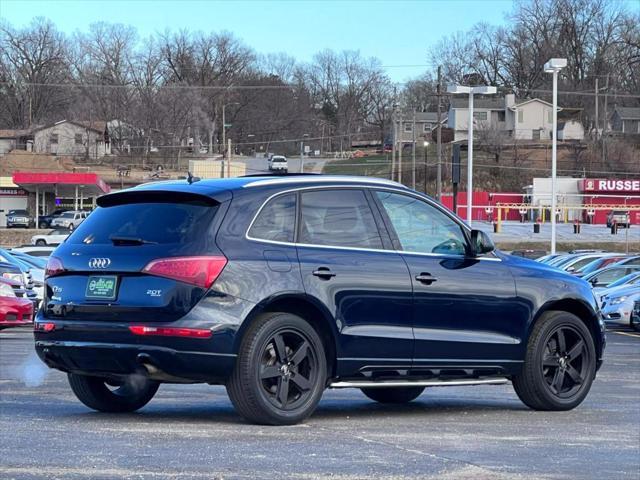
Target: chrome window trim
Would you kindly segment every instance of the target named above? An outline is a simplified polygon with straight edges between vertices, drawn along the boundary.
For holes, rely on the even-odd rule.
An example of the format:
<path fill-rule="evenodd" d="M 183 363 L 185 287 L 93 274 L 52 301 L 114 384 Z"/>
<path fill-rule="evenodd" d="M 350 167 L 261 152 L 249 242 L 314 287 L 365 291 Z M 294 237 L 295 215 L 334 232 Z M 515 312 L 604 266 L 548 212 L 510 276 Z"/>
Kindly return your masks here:
<path fill-rule="evenodd" d="M 327 187 L 332 183 L 342 182 L 347 183 L 353 183 L 353 178 L 346 176 L 323 176 L 312 176 L 305 177 L 281 177 L 265 179 L 260 179 L 246 183 L 241 187 L 244 188 L 263 186 L 278 185 L 292 183 L 317 183 L 326 182 L 326 185 L 319 186 L 319 188 Z M 371 180 L 367 180 L 368 183 L 405 188 L 402 184 L 389 180 L 377 178 L 372 178 Z"/>
<path fill-rule="evenodd" d="M 297 187 L 277 192 L 269 196 L 262 204 L 254 216 L 245 233 L 245 239 L 262 243 L 285 246 L 291 246 L 309 248 L 319 248 L 380 253 L 390 253 L 429 257 L 448 259 L 464 259 L 471 258 L 464 255 L 443 254 L 433 253 L 413 252 L 401 250 L 381 249 L 308 244 L 296 242 L 283 242 L 252 237 L 248 234 L 254 223 L 267 203 L 277 196 L 307 190 L 323 190 L 329 188 L 367 189 L 386 190 L 415 197 L 420 200 L 425 201 L 425 198 L 410 191 L 400 190 L 396 188 L 387 188 L 379 186 L 351 184 L 353 185 L 334 185 L 328 184 L 308 187 Z M 447 215 L 468 232 L 471 230 L 466 224 L 460 222 L 450 213 L 443 208 L 427 202 L 435 208 Z M 500 262 L 503 260 L 495 256 L 493 257 L 475 257 L 474 260 Z"/>

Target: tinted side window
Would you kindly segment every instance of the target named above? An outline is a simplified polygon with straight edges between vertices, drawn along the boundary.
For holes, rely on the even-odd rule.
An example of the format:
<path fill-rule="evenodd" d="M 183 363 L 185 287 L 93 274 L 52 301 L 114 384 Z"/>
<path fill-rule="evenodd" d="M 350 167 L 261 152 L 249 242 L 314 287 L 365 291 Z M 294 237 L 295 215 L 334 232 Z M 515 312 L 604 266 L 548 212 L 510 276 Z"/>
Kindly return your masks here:
<path fill-rule="evenodd" d="M 374 218 L 364 193 L 359 190 L 338 189 L 332 190 L 305 192 L 301 195 L 302 221 L 299 243 L 318 245 L 382 249 L 382 242 Z"/>
<path fill-rule="evenodd" d="M 294 238 L 296 199 L 295 194 L 286 194 L 272 199 L 263 207 L 253 224 L 249 232 L 249 237 L 265 240 L 288 242 L 293 242 Z"/>
<path fill-rule="evenodd" d="M 423 253 L 436 253 L 461 255 L 465 254 L 466 239 L 459 225 L 448 216 L 429 204 L 417 198 L 405 195 L 381 191 L 375 192 L 383 206 L 399 239 L 403 251 Z"/>

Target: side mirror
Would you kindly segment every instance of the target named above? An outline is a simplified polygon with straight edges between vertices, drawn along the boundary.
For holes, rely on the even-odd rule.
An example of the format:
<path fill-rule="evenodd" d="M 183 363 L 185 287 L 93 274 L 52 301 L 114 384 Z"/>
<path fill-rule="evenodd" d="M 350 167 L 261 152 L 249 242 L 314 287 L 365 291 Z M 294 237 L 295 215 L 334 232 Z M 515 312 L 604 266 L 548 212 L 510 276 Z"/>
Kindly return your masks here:
<path fill-rule="evenodd" d="M 477 256 L 494 251 L 495 250 L 495 246 L 493 242 L 489 236 L 484 232 L 480 230 L 471 230 L 471 252 L 473 256 Z"/>
<path fill-rule="evenodd" d="M 575 267 L 571 266 L 572 267 L 569 267 L 565 270 L 570 273 L 571 272 L 575 271 Z"/>

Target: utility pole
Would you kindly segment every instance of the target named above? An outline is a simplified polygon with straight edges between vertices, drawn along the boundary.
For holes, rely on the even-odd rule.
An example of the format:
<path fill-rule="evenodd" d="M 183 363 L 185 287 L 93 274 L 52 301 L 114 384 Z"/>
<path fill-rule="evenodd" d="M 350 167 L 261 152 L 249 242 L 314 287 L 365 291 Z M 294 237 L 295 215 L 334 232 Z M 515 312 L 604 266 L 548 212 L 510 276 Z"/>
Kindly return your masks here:
<path fill-rule="evenodd" d="M 403 139 L 403 116 L 398 123 L 399 142 L 398 151 L 398 161 L 397 170 L 398 172 L 397 181 L 402 184 L 402 161 Z"/>
<path fill-rule="evenodd" d="M 303 147 L 304 141 L 302 138 L 300 141 L 300 162 L 299 173 L 303 173 L 304 171 L 304 154 Z"/>
<path fill-rule="evenodd" d="M 598 116 L 598 109 L 599 105 L 598 98 L 598 93 L 599 89 L 598 86 L 599 80 L 597 76 L 595 79 L 595 140 L 597 143 L 598 137 L 598 129 L 599 125 Z"/>
<path fill-rule="evenodd" d="M 442 192 L 442 150 L 441 143 L 442 145 L 441 132 L 441 66 L 438 66 L 437 103 L 437 137 L 436 141 L 437 145 L 437 174 L 436 197 L 437 201 L 441 202 Z"/>
<path fill-rule="evenodd" d="M 412 189 L 415 190 L 416 188 L 416 135 L 415 131 L 416 123 L 416 119 L 415 108 L 413 109 L 412 130 Z"/>
<path fill-rule="evenodd" d="M 228 139 L 228 143 L 227 168 L 227 178 L 231 178 L 231 166 L 232 154 L 232 150 L 231 139 Z"/>
<path fill-rule="evenodd" d="M 606 157 L 606 139 L 607 117 L 608 98 L 609 78 L 609 74 L 607 74 L 606 80 L 605 91 L 604 104 L 603 121 L 602 144 L 602 166 L 605 167 Z"/>
<path fill-rule="evenodd" d="M 223 151 L 226 144 L 226 125 L 225 108 L 226 106 L 223 102 L 222 109 L 222 147 Z"/>
<path fill-rule="evenodd" d="M 397 140 L 396 123 L 396 118 L 395 103 L 394 103 L 391 120 L 392 126 L 392 147 L 391 170 L 391 180 L 395 180 L 396 155 L 396 144 Z"/>

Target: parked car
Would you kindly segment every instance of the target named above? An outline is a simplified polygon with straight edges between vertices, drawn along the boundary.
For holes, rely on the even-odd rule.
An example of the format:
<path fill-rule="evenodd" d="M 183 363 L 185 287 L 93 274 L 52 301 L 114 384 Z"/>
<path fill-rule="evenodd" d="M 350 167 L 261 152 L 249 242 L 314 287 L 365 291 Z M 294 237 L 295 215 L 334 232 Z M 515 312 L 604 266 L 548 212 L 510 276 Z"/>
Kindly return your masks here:
<path fill-rule="evenodd" d="M 50 213 L 51 214 L 39 216 L 38 221 L 38 228 L 43 229 L 50 228 L 52 220 L 55 218 L 70 210 L 66 209 L 57 209 Z"/>
<path fill-rule="evenodd" d="M 593 261 L 610 255 L 606 253 L 592 253 L 590 254 L 580 254 L 576 255 L 568 261 L 561 264 L 558 268 L 569 273 L 573 274 L 580 271 L 580 269 Z"/>
<path fill-rule="evenodd" d="M 87 217 L 89 213 L 85 211 L 68 211 L 55 218 L 51 222 L 51 227 L 58 229 L 62 228 L 63 229 L 73 230 L 81 224 Z"/>
<path fill-rule="evenodd" d="M 20 298 L 24 298 L 30 300 L 36 308 L 38 303 L 36 292 L 33 289 L 33 283 L 23 272 L 21 268 L 12 263 L 4 262 L 0 261 L 0 280 L 5 280 L 9 281 L 18 286 L 14 287 L 15 295 Z"/>
<path fill-rule="evenodd" d="M 607 295 L 610 295 L 616 293 L 621 290 L 625 289 L 633 285 L 640 285 L 640 271 L 636 271 L 625 276 L 611 283 L 606 287 L 598 287 L 593 289 L 594 294 L 601 305 Z"/>
<path fill-rule="evenodd" d="M 640 285 L 633 285 L 608 295 L 603 300 L 601 309 L 603 317 L 605 321 L 624 325 L 632 326 L 631 321 L 631 316 L 635 301 L 640 300 Z"/>
<path fill-rule="evenodd" d="M 15 247 L 11 249 L 12 253 L 14 251 L 25 253 L 31 256 L 40 257 L 46 257 L 50 256 L 53 251 L 55 250 L 55 246 L 21 246 L 19 247 Z"/>
<path fill-rule="evenodd" d="M 6 216 L 6 224 L 7 228 L 30 228 L 34 223 L 33 219 L 29 214 L 27 210 L 10 210 Z"/>
<path fill-rule="evenodd" d="M 629 223 L 629 212 L 624 210 L 613 210 L 607 214 L 607 227 L 610 228 L 614 223 L 620 227 L 627 227 Z"/>
<path fill-rule="evenodd" d="M 631 327 L 637 330 L 640 330 L 640 300 L 636 300 L 634 304 L 634 307 L 632 311 L 631 320 Z"/>
<path fill-rule="evenodd" d="M 288 173 L 288 162 L 286 156 L 277 155 L 273 155 L 275 156 L 270 157 L 268 161 L 268 169 L 271 171 L 275 171 L 284 173 Z"/>
<path fill-rule="evenodd" d="M 605 287 L 627 275 L 636 271 L 640 271 L 640 266 L 628 265 L 619 266 L 615 264 L 611 266 L 591 273 L 582 277 L 586 281 L 592 284 L 593 288 Z"/>
<path fill-rule="evenodd" d="M 637 255 L 633 256 L 627 257 L 620 261 L 616 263 L 616 265 L 621 266 L 640 266 L 640 255 Z"/>
<path fill-rule="evenodd" d="M 497 252 L 487 233 L 472 229 L 439 203 L 400 184 L 381 179 L 316 175 L 208 180 L 152 183 L 99 197 L 97 210 L 49 257 L 44 308 L 38 314 L 34 332 L 38 355 L 49 366 L 67 372 L 70 385 L 78 399 L 94 410 L 114 412 L 136 411 L 152 399 L 160 382 L 202 382 L 225 385 L 236 410 L 254 423 L 294 424 L 311 415 L 326 388 L 359 388 L 372 400 L 384 403 L 406 403 L 418 397 L 427 386 L 512 383 L 520 399 L 532 409 L 569 410 L 584 401 L 601 361 L 606 338 L 589 284 L 539 263 Z"/>
<path fill-rule="evenodd" d="M 36 269 L 29 263 L 19 258 L 6 249 L 0 248 L 0 262 L 12 264 L 20 269 L 22 277 L 21 281 L 27 293 L 27 297 L 34 301 L 36 309 L 38 307 L 39 303 L 43 298 L 44 292 L 44 271 Z M 17 278 L 11 278 L 15 280 Z"/>
<path fill-rule="evenodd" d="M 66 240 L 70 233 L 70 229 L 57 229 L 49 231 L 47 234 L 34 235 L 31 239 L 31 244 L 40 246 L 51 245 L 58 245 Z"/>
<path fill-rule="evenodd" d="M 545 250 L 525 249 L 521 249 L 519 250 L 515 250 L 511 252 L 511 255 L 518 256 L 531 259 L 537 259 L 547 255 Z"/>
<path fill-rule="evenodd" d="M 590 262 L 578 269 L 571 272 L 577 276 L 582 277 L 589 274 L 593 272 L 614 264 L 624 259 L 626 257 L 623 255 L 618 255 L 612 254 L 612 255 L 599 258 Z"/>
<path fill-rule="evenodd" d="M 555 253 L 557 254 L 548 254 L 541 257 L 535 259 L 535 261 L 539 262 L 540 263 L 547 264 L 551 261 L 563 255 L 564 254 Z"/>
<path fill-rule="evenodd" d="M 16 282 L 5 279 L 0 279 L 0 330 L 12 327 L 27 325 L 32 324 L 33 320 L 34 305 L 30 299 L 18 297 L 15 292 L 15 288 L 20 285 Z"/>

